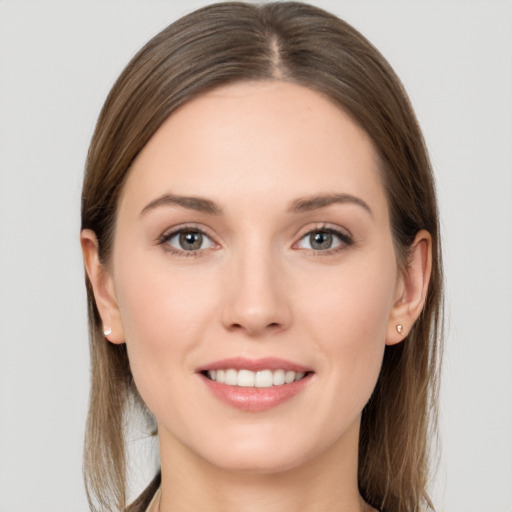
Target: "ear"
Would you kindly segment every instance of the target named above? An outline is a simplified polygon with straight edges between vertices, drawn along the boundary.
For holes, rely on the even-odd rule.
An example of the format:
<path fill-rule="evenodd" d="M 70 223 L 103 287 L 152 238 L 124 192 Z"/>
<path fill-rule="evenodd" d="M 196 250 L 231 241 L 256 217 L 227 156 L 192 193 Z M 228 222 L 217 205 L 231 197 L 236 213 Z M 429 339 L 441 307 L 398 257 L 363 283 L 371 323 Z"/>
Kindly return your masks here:
<path fill-rule="evenodd" d="M 388 323 L 386 345 L 393 345 L 402 341 L 410 331 L 414 323 L 420 315 L 424 305 L 431 273 L 432 261 L 432 240 L 430 235 L 426 230 L 421 230 L 417 234 L 410 250 L 406 266 L 401 272 L 398 278 L 395 295 L 395 300 Z"/>
<path fill-rule="evenodd" d="M 110 273 L 100 261 L 98 250 L 98 242 L 95 234 L 92 230 L 86 229 L 81 231 L 80 239 L 84 263 L 87 274 L 92 287 L 97 307 L 102 320 L 106 338 L 112 343 L 117 344 L 124 343 L 124 331 L 118 306 L 112 277 Z"/>

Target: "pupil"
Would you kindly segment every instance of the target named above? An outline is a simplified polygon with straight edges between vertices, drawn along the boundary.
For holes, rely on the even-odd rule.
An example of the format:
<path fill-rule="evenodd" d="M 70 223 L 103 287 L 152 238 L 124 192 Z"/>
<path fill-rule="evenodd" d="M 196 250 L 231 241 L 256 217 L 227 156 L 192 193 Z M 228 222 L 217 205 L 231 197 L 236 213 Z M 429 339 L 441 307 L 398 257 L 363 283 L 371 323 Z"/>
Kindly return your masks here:
<path fill-rule="evenodd" d="M 202 242 L 202 237 L 201 233 L 195 232 L 188 232 L 180 234 L 180 244 L 183 249 L 188 250 L 196 250 L 201 248 Z"/>
<path fill-rule="evenodd" d="M 312 248 L 317 250 L 322 249 L 329 249 L 332 244 L 332 234 L 325 232 L 318 232 L 310 235 L 310 243 Z"/>

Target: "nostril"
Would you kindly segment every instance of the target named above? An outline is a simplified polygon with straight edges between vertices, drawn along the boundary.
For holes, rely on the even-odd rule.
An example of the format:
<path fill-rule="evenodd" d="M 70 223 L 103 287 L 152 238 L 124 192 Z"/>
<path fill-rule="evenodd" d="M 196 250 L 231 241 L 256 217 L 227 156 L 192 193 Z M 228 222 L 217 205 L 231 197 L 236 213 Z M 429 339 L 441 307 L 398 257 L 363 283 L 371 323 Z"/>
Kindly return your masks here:
<path fill-rule="evenodd" d="M 247 331 L 253 333 L 266 331 L 278 331 L 281 327 L 281 323 L 276 322 L 269 323 L 261 329 L 256 327 L 252 325 L 245 325 L 241 323 L 233 323 L 229 325 L 228 329 L 234 331 L 238 331 L 242 330 Z"/>

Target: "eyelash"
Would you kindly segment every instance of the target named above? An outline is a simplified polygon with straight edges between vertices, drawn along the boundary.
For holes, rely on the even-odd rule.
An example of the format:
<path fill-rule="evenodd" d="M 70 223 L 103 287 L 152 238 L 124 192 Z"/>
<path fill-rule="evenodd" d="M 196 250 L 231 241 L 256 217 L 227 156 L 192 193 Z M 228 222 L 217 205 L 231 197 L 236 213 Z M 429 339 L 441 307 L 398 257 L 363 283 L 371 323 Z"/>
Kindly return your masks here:
<path fill-rule="evenodd" d="M 163 246 L 164 250 L 171 254 L 186 257 L 198 257 L 204 255 L 207 249 L 187 250 L 181 249 L 177 249 L 169 245 L 169 241 L 178 235 L 185 233 L 197 233 L 209 239 L 212 245 L 217 245 L 212 239 L 212 237 L 201 228 L 194 225 L 186 225 L 175 229 L 169 233 L 165 233 L 158 239 L 158 244 Z M 307 237 L 315 233 L 324 233 L 332 235 L 338 238 L 340 242 L 340 246 L 324 250 L 306 249 L 316 256 L 327 256 L 336 254 L 353 245 L 354 241 L 350 235 L 327 225 L 323 224 L 306 231 L 300 237 L 298 241 L 293 244 L 295 246 Z"/>
<path fill-rule="evenodd" d="M 166 252 L 174 255 L 186 257 L 201 257 L 206 251 L 206 249 L 191 250 L 189 251 L 172 247 L 169 243 L 174 237 L 183 233 L 197 233 L 209 239 L 212 243 L 212 245 L 216 245 L 211 236 L 206 233 L 205 230 L 194 225 L 185 225 L 163 234 L 158 240 L 158 244 L 162 246 Z"/>
<path fill-rule="evenodd" d="M 315 256 L 330 256 L 341 252 L 355 243 L 351 235 L 338 229 L 331 227 L 326 224 L 321 224 L 311 229 L 309 229 L 300 236 L 299 241 L 293 245 L 296 245 L 307 237 L 315 233 L 323 233 L 332 235 L 339 238 L 340 246 L 324 250 L 318 250 L 312 249 L 308 250 Z"/>

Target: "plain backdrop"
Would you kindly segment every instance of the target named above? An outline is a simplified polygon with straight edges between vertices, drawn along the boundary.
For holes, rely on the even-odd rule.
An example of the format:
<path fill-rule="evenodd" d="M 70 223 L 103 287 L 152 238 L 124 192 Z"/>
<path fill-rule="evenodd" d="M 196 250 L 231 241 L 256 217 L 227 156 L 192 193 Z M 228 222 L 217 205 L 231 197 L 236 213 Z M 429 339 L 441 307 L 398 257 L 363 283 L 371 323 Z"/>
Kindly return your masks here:
<path fill-rule="evenodd" d="M 86 512 L 87 506 L 81 476 L 81 454 L 88 393 L 89 367 L 84 283 L 79 243 L 79 200 L 86 149 L 103 100 L 121 69 L 145 41 L 173 20 L 207 2 L 178 0 L 50 1 L 0 0 L 0 512 Z M 512 512 L 512 0 L 454 1 L 354 1 L 317 0 L 312 3 L 332 11 L 354 25 L 382 51 L 405 83 L 423 128 L 436 172 L 443 226 L 448 320 L 442 396 L 441 433 L 442 455 L 433 495 L 440 512 Z M 149 471 L 142 469 L 134 479 L 141 486 Z"/>

